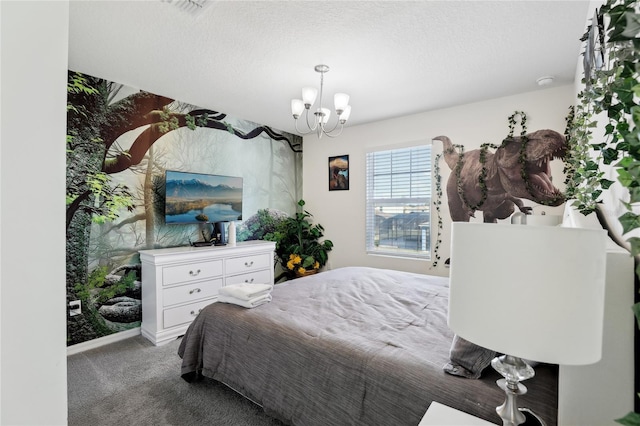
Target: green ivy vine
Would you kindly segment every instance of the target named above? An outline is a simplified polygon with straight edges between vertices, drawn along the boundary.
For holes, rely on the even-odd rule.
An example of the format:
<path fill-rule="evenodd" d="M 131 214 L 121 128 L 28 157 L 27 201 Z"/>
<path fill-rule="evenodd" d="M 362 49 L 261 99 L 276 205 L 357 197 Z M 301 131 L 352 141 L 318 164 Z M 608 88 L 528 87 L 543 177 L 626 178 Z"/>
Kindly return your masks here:
<path fill-rule="evenodd" d="M 601 68 L 589 71 L 583 80 L 585 87 L 579 94 L 569 135 L 570 148 L 568 161 L 567 186 L 568 195 L 578 200 L 576 206 L 584 215 L 593 212 L 596 208 L 603 190 L 608 189 L 613 182 L 605 178 L 599 164 L 612 165 L 616 168 L 619 182 L 629 190 L 629 201 L 621 201 L 628 211 L 619 218 L 625 233 L 640 227 L 640 217 L 631 210 L 640 200 L 640 108 L 633 96 L 640 96 L 639 66 L 640 48 L 640 17 L 637 1 L 625 0 L 610 0 L 597 11 L 598 18 L 588 28 L 582 40 L 586 41 L 593 25 L 601 26 L 605 15 L 610 20 L 606 30 L 607 42 L 603 48 L 606 49 L 606 60 Z M 606 114 L 605 133 L 594 142 L 593 130 L 598 127 L 598 121 Z M 636 237 L 629 241 L 634 255 L 640 254 L 640 241 Z"/>
<path fill-rule="evenodd" d="M 627 211 L 618 218 L 624 235 L 640 227 L 640 217 L 637 212 L 640 200 L 640 107 L 636 101 L 640 96 L 640 24 L 639 3 L 634 0 L 608 0 L 596 13 L 592 22 L 581 40 L 586 42 L 585 59 L 593 58 L 603 60 L 592 69 L 588 60 L 585 61 L 584 89 L 579 93 L 576 108 L 570 112 L 568 119 L 570 148 L 568 162 L 565 170 L 568 198 L 576 199 L 574 206 L 584 214 L 592 213 L 601 201 L 602 192 L 610 187 L 614 182 L 606 179 L 600 164 L 613 166 L 617 173 L 617 180 L 628 192 L 628 199 L 620 201 Z M 640 414 L 631 412 L 615 421 L 624 425 L 640 425 Z M 627 240 L 632 255 L 636 257 L 640 254 L 640 238 L 630 236 Z M 593 135 L 598 127 L 598 120 L 604 120 L 604 135 Z M 632 306 L 640 327 L 640 303 Z M 636 275 L 640 276 L 640 267 L 636 267 Z M 609 22 L 605 30 L 605 21 Z"/>
<path fill-rule="evenodd" d="M 434 173 L 436 188 L 436 197 L 434 203 L 437 219 L 438 217 L 436 240 L 433 251 L 433 257 L 432 266 L 434 269 L 438 265 L 440 258 L 439 251 L 442 240 L 442 235 L 443 223 L 441 211 L 442 199 L 442 177 L 441 177 L 439 161 L 443 155 L 443 153 L 439 153 L 434 160 Z"/>

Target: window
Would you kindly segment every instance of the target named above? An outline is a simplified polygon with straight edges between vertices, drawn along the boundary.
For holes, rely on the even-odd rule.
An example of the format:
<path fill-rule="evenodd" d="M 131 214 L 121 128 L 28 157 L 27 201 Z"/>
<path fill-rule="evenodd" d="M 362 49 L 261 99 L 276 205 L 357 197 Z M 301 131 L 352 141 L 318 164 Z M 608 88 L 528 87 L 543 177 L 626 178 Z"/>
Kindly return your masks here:
<path fill-rule="evenodd" d="M 381 151 L 369 152 L 366 156 L 366 241 L 367 253 L 407 257 L 413 257 L 429 259 L 431 255 L 430 238 L 431 190 L 431 144 Z"/>

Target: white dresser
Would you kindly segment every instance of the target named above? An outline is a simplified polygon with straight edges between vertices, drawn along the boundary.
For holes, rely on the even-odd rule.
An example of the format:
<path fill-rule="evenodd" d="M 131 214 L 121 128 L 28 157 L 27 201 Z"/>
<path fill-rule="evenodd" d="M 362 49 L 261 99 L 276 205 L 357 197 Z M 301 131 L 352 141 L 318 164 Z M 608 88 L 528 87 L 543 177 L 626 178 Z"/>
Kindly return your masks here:
<path fill-rule="evenodd" d="M 141 334 L 157 346 L 183 335 L 191 322 L 205 306 L 216 301 L 219 289 L 225 285 L 241 283 L 263 283 L 274 284 L 274 257 L 275 243 L 266 241 L 247 241 L 238 243 L 234 246 L 182 247 L 139 251 L 142 267 L 142 315 Z"/>

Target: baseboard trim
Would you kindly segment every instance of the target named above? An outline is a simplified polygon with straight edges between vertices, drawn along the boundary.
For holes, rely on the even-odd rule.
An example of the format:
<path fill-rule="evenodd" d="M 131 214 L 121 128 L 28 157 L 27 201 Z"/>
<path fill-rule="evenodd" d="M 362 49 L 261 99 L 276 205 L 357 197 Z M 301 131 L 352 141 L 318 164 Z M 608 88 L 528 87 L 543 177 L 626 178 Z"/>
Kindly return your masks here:
<path fill-rule="evenodd" d="M 132 337 L 134 337 L 141 334 L 140 327 L 137 327 L 132 329 L 116 333 L 106 336 L 73 345 L 67 347 L 67 356 L 72 355 L 103 346 L 112 343 Z"/>

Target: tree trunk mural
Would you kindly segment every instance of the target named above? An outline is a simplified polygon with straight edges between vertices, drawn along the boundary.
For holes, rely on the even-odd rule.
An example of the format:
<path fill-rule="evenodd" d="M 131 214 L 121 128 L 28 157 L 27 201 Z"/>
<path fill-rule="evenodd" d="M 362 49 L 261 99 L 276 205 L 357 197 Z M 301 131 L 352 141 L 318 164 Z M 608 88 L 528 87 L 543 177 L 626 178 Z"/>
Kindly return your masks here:
<path fill-rule="evenodd" d="M 145 175 L 143 191 L 143 199 L 145 215 L 145 247 L 149 249 L 153 248 L 155 239 L 154 238 L 155 221 L 154 208 L 153 185 L 154 151 L 153 145 L 149 149 L 148 161 Z"/>

